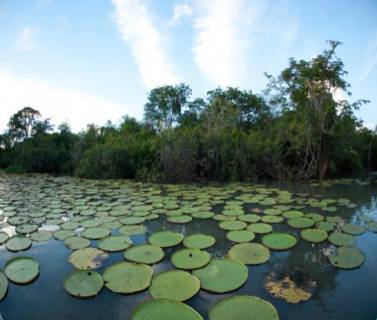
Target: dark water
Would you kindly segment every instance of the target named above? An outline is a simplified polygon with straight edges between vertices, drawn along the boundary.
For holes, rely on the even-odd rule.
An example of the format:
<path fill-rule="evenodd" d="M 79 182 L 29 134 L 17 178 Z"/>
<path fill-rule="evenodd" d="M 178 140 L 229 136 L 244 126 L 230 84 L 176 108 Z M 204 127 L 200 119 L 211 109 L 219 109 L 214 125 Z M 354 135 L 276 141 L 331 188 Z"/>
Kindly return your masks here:
<path fill-rule="evenodd" d="M 271 260 L 266 264 L 249 267 L 249 278 L 246 284 L 238 290 L 229 294 L 211 294 L 201 290 L 195 297 L 186 302 L 202 314 L 206 320 L 208 309 L 218 300 L 228 296 L 242 294 L 256 295 L 273 303 L 277 309 L 281 319 L 325 320 L 330 319 L 345 320 L 377 320 L 377 233 L 366 232 L 357 238 L 357 247 L 363 251 L 366 257 L 365 262 L 360 268 L 350 271 L 339 270 L 331 266 L 320 252 L 322 245 L 312 245 L 304 241 L 299 241 L 297 246 L 288 252 L 273 252 Z M 66 293 L 62 285 L 64 278 L 75 269 L 68 261 L 70 252 L 61 241 L 51 240 L 45 243 L 36 243 L 25 253 L 10 253 L 1 245 L 0 250 L 0 269 L 10 257 L 25 254 L 33 256 L 39 260 L 41 266 L 40 275 L 36 282 L 25 286 L 10 284 L 7 296 L 0 304 L 0 311 L 4 320 L 36 319 L 40 320 L 61 319 L 89 319 L 93 320 L 106 319 L 130 319 L 132 311 L 139 303 L 151 299 L 148 290 L 134 295 L 121 295 L 110 292 L 106 287 L 96 298 L 83 300 L 72 297 Z M 270 296 L 262 286 L 264 276 L 273 270 L 287 271 L 297 268 L 317 280 L 318 288 L 313 297 L 308 301 L 297 304 L 290 304 Z M 348 198 L 359 206 L 355 209 L 341 209 L 335 214 L 343 216 L 347 221 L 353 221 L 359 215 L 368 213 L 377 221 L 377 186 L 338 185 L 328 188 L 312 187 L 300 185 L 278 185 L 292 191 L 307 192 L 322 194 L 327 198 Z M 176 225 L 169 223 L 163 217 L 158 220 L 147 222 L 148 231 L 146 235 L 132 236 L 134 243 L 143 243 L 151 233 L 165 229 L 177 230 L 186 234 L 201 232 L 215 236 L 218 244 L 208 250 L 213 257 L 225 255 L 231 244 L 225 237 L 225 231 L 218 229 L 218 222 L 211 220 L 197 220 L 185 225 Z M 181 247 L 167 250 L 167 255 L 163 262 L 154 266 L 155 274 L 171 267 L 170 254 Z M 100 274 L 108 266 L 123 259 L 122 252 L 110 255 L 99 270 Z M 275 229 L 288 229 L 292 232 L 296 232 L 287 226 L 278 225 Z"/>

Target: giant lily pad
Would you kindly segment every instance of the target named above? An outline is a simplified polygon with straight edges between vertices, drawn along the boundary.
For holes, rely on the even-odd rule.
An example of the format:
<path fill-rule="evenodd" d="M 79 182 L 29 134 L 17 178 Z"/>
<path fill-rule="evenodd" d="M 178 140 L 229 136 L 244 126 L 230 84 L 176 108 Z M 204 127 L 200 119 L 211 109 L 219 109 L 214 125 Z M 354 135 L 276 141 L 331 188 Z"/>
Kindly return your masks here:
<path fill-rule="evenodd" d="M 35 242 L 43 242 L 48 241 L 51 237 L 51 232 L 44 230 L 39 230 L 41 231 L 37 231 L 30 234 L 30 239 Z"/>
<path fill-rule="evenodd" d="M 84 230 L 81 235 L 86 238 L 88 239 L 95 240 L 104 238 L 110 235 L 111 231 L 108 229 L 101 227 L 96 227 L 92 228 L 89 228 Z"/>
<path fill-rule="evenodd" d="M 349 247 L 339 247 L 336 253 L 336 255 L 330 256 L 329 259 L 330 263 L 334 266 L 341 269 L 353 269 L 357 268 L 362 265 L 364 261 L 364 257 L 363 253 L 359 250 L 355 248 Z"/>
<path fill-rule="evenodd" d="M 233 242 L 241 243 L 244 242 L 248 242 L 252 241 L 255 237 L 255 235 L 253 232 L 246 230 L 238 230 L 234 231 L 231 231 L 227 232 L 226 237 L 229 240 Z"/>
<path fill-rule="evenodd" d="M 282 216 L 270 216 L 266 215 L 268 216 L 263 216 L 261 219 L 262 222 L 265 223 L 279 223 L 285 220 L 284 219 Z"/>
<path fill-rule="evenodd" d="M 153 269 L 149 266 L 145 264 L 141 264 L 125 262 L 120 262 L 106 268 L 103 274 L 103 278 L 105 282 L 105 286 L 110 290 L 117 293 L 121 293 L 126 294 L 138 292 L 142 291 L 149 287 L 152 277 L 153 273 Z"/>
<path fill-rule="evenodd" d="M 9 238 L 8 234 L 4 232 L 0 232 L 0 245 L 4 244 L 8 239 Z"/>
<path fill-rule="evenodd" d="M 247 227 L 247 231 L 248 230 L 256 234 L 266 234 L 272 232 L 273 228 L 271 225 L 264 223 L 253 223 L 255 224 L 251 224 Z"/>
<path fill-rule="evenodd" d="M 203 249 L 208 248 L 214 245 L 216 241 L 214 237 L 209 235 L 201 234 L 195 234 L 187 236 L 184 240 L 183 243 L 187 248 L 196 249 Z"/>
<path fill-rule="evenodd" d="M 19 234 L 25 234 L 23 235 L 29 234 L 34 232 L 38 229 L 38 225 L 32 224 L 21 224 L 23 225 L 18 225 L 15 230 Z"/>
<path fill-rule="evenodd" d="M 269 234 L 263 236 L 262 239 L 262 243 L 267 247 L 273 250 L 287 250 L 292 248 L 297 244 L 297 240 L 293 235 L 285 233 L 280 233 L 277 232 Z"/>
<path fill-rule="evenodd" d="M 336 227 L 336 223 L 335 222 L 325 221 L 320 221 L 318 224 L 318 228 L 326 231 L 329 232 L 333 231 Z"/>
<path fill-rule="evenodd" d="M 366 228 L 362 226 L 353 224 L 344 224 L 342 227 L 342 231 L 348 234 L 353 235 L 359 235 L 365 232 Z"/>
<path fill-rule="evenodd" d="M 17 284 L 26 284 L 31 282 L 35 280 L 39 274 L 39 262 L 35 258 L 27 256 L 17 256 L 7 261 L 4 268 L 5 273 L 8 279 L 13 282 Z"/>
<path fill-rule="evenodd" d="M 308 228 L 310 229 L 301 230 L 301 236 L 304 240 L 315 243 L 319 243 L 324 241 L 327 239 L 328 235 L 326 231 L 321 229 Z"/>
<path fill-rule="evenodd" d="M 200 314 L 193 309 L 189 306 L 181 302 L 176 301 L 168 299 L 156 299 L 141 304 L 133 311 L 132 320 L 192 320 L 203 320 Z"/>
<path fill-rule="evenodd" d="M 219 227 L 224 230 L 234 231 L 236 230 L 240 230 L 244 229 L 247 225 L 245 222 L 241 221 L 234 220 L 236 221 L 224 221 L 219 224 Z"/>
<path fill-rule="evenodd" d="M 168 221 L 172 223 L 181 224 L 187 223 L 191 222 L 193 218 L 191 216 L 187 215 L 180 215 L 178 216 L 172 216 L 167 218 Z"/>
<path fill-rule="evenodd" d="M 102 288 L 104 283 L 101 275 L 94 271 L 86 271 L 80 270 L 74 272 L 68 276 L 64 282 L 64 286 L 68 293 L 76 297 L 82 298 L 86 298 L 96 296 L 100 292 Z"/>
<path fill-rule="evenodd" d="M 287 224 L 294 228 L 300 229 L 303 229 L 312 227 L 315 223 L 312 219 L 304 217 L 297 217 L 299 218 L 294 218 L 288 219 Z"/>
<path fill-rule="evenodd" d="M 170 271 L 164 272 L 154 277 L 152 281 L 151 285 L 149 289 L 151 296 L 156 299 L 169 299 L 179 301 L 184 301 L 189 299 L 195 295 L 200 289 L 200 283 L 199 279 L 195 276 L 185 271 L 179 270 L 172 270 Z"/>
<path fill-rule="evenodd" d="M 188 270 L 197 269 L 203 267 L 208 264 L 211 258 L 207 252 L 196 249 L 184 249 L 177 251 L 172 255 L 171 260 L 172 264 L 176 267 L 180 269 Z"/>
<path fill-rule="evenodd" d="M 275 307 L 269 302 L 258 297 L 254 296 L 248 296 L 235 296 L 223 299 L 216 303 L 209 312 L 209 320 L 228 320 L 232 319 L 243 320 L 279 320 L 279 316 L 277 311 Z"/>
<path fill-rule="evenodd" d="M 231 259 L 235 259 L 240 261 L 246 264 L 254 265 L 261 264 L 267 262 L 270 258 L 270 250 L 264 246 L 260 244 L 256 243 L 240 243 L 242 244 L 237 244 L 232 247 L 229 251 L 228 255 Z"/>
<path fill-rule="evenodd" d="M 241 262 L 225 258 L 223 259 L 214 259 L 204 268 L 193 271 L 193 274 L 200 279 L 201 287 L 203 289 L 211 292 L 220 293 L 230 292 L 239 288 L 247 281 L 248 277 L 248 268 Z"/>
<path fill-rule="evenodd" d="M 26 250 L 31 247 L 32 243 L 32 242 L 30 239 L 23 236 L 14 236 L 10 238 L 9 238 L 7 242 L 6 241 L 6 246 L 9 251 L 13 251 L 14 252 Z"/>
<path fill-rule="evenodd" d="M 146 230 L 145 226 L 141 225 L 126 225 L 121 227 L 120 227 L 118 231 L 122 234 L 128 236 L 134 235 L 143 234 L 147 231 Z"/>
<path fill-rule="evenodd" d="M 130 248 L 125 251 L 124 256 L 127 260 L 140 263 L 151 264 L 157 263 L 163 259 L 165 255 L 164 251 L 159 247 L 154 245 L 145 244 L 136 246 Z"/>
<path fill-rule="evenodd" d="M 70 254 L 69 261 L 78 269 L 92 269 L 97 268 L 101 266 L 101 260 L 105 259 L 109 256 L 101 250 L 94 248 L 85 248 L 74 251 L 71 255 Z"/>
<path fill-rule="evenodd" d="M 128 236 L 120 235 L 114 235 L 106 238 L 101 239 L 97 244 L 98 248 L 105 251 L 111 252 L 115 252 L 124 250 L 130 247 L 133 243 L 129 237 Z"/>
<path fill-rule="evenodd" d="M 356 242 L 355 238 L 351 235 L 340 232 L 333 232 L 328 238 L 329 242 L 337 246 L 351 246 L 351 247 L 355 246 Z"/>
<path fill-rule="evenodd" d="M 148 240 L 152 245 L 156 245 L 160 247 L 171 247 L 175 246 L 179 244 L 183 241 L 184 237 L 184 235 L 176 232 L 168 231 L 161 231 L 163 232 L 158 232 L 151 235 Z"/>
<path fill-rule="evenodd" d="M 64 243 L 69 249 L 74 250 L 83 249 L 88 247 L 91 245 L 91 241 L 88 239 L 81 237 L 77 236 L 73 236 L 73 237 L 66 238 L 64 241 Z"/>
<path fill-rule="evenodd" d="M 0 301 L 4 298 L 7 292 L 8 288 L 8 280 L 7 278 L 1 270 L 0 271 Z"/>
<path fill-rule="evenodd" d="M 75 232 L 71 230 L 58 230 L 53 233 L 53 237 L 57 240 L 59 240 L 63 241 L 68 238 L 71 237 L 75 236 Z"/>

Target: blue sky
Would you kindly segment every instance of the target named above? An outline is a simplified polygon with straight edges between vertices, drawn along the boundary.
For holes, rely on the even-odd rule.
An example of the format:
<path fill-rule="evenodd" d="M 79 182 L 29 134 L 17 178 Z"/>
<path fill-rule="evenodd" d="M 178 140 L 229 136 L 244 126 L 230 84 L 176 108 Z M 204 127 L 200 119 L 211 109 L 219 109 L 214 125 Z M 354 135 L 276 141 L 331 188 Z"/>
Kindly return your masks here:
<path fill-rule="evenodd" d="M 4 129 L 10 115 L 25 105 L 29 105 L 41 111 L 44 116 L 51 117 L 54 125 L 67 120 L 76 132 L 89 123 L 103 124 L 108 120 L 115 122 L 127 114 L 142 120 L 143 108 L 148 90 L 158 85 L 185 82 L 191 86 L 194 96 L 204 96 L 207 91 L 218 86 L 237 86 L 243 89 L 250 89 L 257 93 L 262 91 L 266 86 L 265 72 L 276 75 L 287 65 L 289 57 L 309 59 L 326 48 L 326 40 L 331 39 L 343 41 L 337 53 L 342 58 L 349 73 L 347 79 L 352 85 L 353 99 L 364 98 L 371 100 L 370 104 L 362 108 L 357 114 L 367 126 L 373 128 L 377 122 L 377 0 L 319 0 L 315 1 L 263 0 L 112 0 L 0 0 L 0 130 Z"/>

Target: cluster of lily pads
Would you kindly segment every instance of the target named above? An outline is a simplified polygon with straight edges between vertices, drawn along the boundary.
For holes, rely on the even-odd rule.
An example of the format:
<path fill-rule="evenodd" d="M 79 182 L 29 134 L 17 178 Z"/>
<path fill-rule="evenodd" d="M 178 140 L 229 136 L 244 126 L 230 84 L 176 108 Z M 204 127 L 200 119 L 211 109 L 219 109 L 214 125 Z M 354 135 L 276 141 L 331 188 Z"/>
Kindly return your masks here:
<path fill-rule="evenodd" d="M 126 181 L 91 181 L 65 177 L 57 178 L 39 175 L 29 177 L 23 176 L 0 176 L 0 245 L 13 252 L 24 251 L 31 247 L 33 242 L 45 242 L 52 238 L 63 242 L 72 252 L 69 259 L 76 270 L 63 281 L 66 291 L 74 297 L 87 298 L 97 296 L 104 287 L 117 294 L 132 294 L 148 289 L 153 300 L 144 303 L 135 308 L 132 319 L 202 319 L 201 315 L 183 302 L 195 296 L 201 289 L 213 293 L 228 293 L 240 288 L 248 280 L 249 272 L 247 265 L 257 265 L 269 262 L 273 251 L 291 250 L 300 239 L 314 244 L 327 243 L 336 247 L 335 253 L 327 258 L 330 264 L 339 269 L 355 269 L 364 262 L 364 255 L 356 246 L 355 237 L 368 230 L 377 233 L 377 224 L 370 216 L 360 216 L 356 223 L 348 223 L 335 213 L 343 208 L 357 207 L 347 199 L 327 199 L 307 194 L 295 194 L 276 188 L 267 188 L 262 185 L 231 184 L 224 186 L 157 185 Z M 173 224 L 186 224 L 195 219 L 213 219 L 224 232 L 227 239 L 233 244 L 226 257 L 212 257 L 207 249 L 216 244 L 216 238 L 206 234 L 185 234 L 168 230 L 161 230 L 149 236 L 146 243 L 134 245 L 132 236 L 146 233 L 150 220 L 163 219 Z M 278 312 L 272 304 L 257 297 L 236 295 L 217 302 L 209 311 L 209 319 L 214 320 L 235 318 L 241 319 L 263 319 L 279 319 Z M 8 287 L 8 279 L 15 284 L 25 284 L 34 281 L 39 273 L 39 262 L 30 256 L 21 255 L 10 259 L 0 271 L 0 300 L 5 297 Z M 165 249 L 180 246 L 170 257 L 174 269 L 155 274 L 154 266 L 165 258 Z M 124 260 L 109 266 L 101 274 L 94 270 L 101 265 L 101 261 L 114 252 L 123 252 Z M 276 232 L 274 225 L 287 224 L 290 232 Z"/>

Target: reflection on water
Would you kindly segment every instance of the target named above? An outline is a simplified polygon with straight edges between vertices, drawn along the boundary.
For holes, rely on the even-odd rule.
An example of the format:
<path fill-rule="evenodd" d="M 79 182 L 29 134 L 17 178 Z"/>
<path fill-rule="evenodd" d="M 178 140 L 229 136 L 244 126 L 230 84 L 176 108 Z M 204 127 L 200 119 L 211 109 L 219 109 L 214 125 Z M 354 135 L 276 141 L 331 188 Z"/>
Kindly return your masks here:
<path fill-rule="evenodd" d="M 367 232 L 357 238 L 357 246 L 365 253 L 366 261 L 360 268 L 350 271 L 339 270 L 332 267 L 323 253 L 329 247 L 327 243 L 315 245 L 300 240 L 295 248 L 286 252 L 273 252 L 271 261 L 262 265 L 249 267 L 249 278 L 246 284 L 236 291 L 228 294 L 213 294 L 203 291 L 186 302 L 200 312 L 206 320 L 209 308 L 217 301 L 231 295 L 238 294 L 256 295 L 273 303 L 279 311 L 281 319 L 325 320 L 330 319 L 363 320 L 375 320 L 377 316 L 377 234 Z M 34 243 L 26 254 L 36 257 L 40 261 L 41 269 L 39 278 L 30 285 L 22 286 L 11 284 L 6 299 L 0 302 L 0 312 L 5 320 L 34 319 L 42 320 L 59 319 L 73 320 L 78 319 L 130 319 L 132 310 L 140 303 L 151 298 L 148 291 L 133 295 L 118 295 L 104 288 L 99 296 L 92 299 L 82 300 L 69 296 L 62 286 L 63 280 L 74 269 L 68 261 L 70 252 L 62 242 L 51 239 L 45 243 Z M 336 214 L 341 216 L 347 221 L 353 221 L 362 214 L 366 214 L 377 220 L 376 186 L 368 186 L 340 185 L 328 188 L 313 187 L 289 184 L 279 185 L 272 185 L 287 188 L 295 192 L 308 192 L 321 194 L 328 198 L 347 198 L 359 205 L 356 209 L 341 208 Z M 297 304 L 290 304 L 269 295 L 262 286 L 264 277 L 273 271 L 284 273 L 294 269 L 299 270 L 317 281 L 318 287 L 310 300 Z M 218 228 L 218 222 L 208 219 L 194 219 L 192 223 L 180 225 L 169 223 L 163 218 L 145 223 L 147 224 L 147 234 L 131 236 L 135 244 L 144 243 L 151 233 L 163 230 L 175 230 L 184 234 L 203 233 L 216 237 L 216 244 L 208 250 L 213 257 L 223 257 L 232 244 L 225 238 L 225 232 Z M 181 247 L 166 249 L 166 259 L 153 267 L 156 273 L 172 268 L 170 261 L 171 254 Z M 123 253 L 114 253 L 104 261 L 98 272 L 102 272 L 108 266 L 123 259 Z M 5 250 L 0 250 L 0 268 L 10 258 L 24 253 L 12 253 Z M 287 231 L 299 234 L 288 226 L 281 224 L 273 226 L 275 230 Z M 258 236 L 254 241 L 260 241 Z"/>

